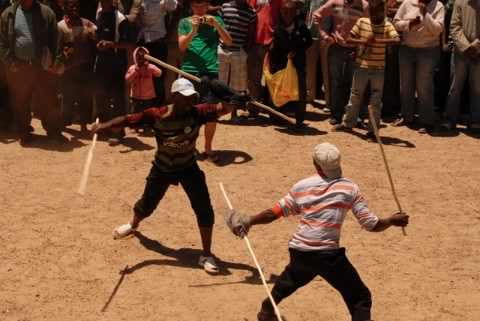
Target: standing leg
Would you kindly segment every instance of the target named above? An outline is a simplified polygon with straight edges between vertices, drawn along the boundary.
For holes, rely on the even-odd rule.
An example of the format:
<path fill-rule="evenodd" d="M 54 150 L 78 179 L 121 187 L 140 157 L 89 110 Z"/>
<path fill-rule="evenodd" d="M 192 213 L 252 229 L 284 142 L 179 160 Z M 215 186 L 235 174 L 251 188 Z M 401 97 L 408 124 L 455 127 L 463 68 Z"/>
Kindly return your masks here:
<path fill-rule="evenodd" d="M 464 87 L 468 72 L 466 60 L 462 53 L 454 52 L 454 65 L 453 78 L 450 89 L 448 95 L 446 107 L 446 111 L 447 125 L 448 129 L 455 129 L 457 124 L 460 107 L 460 103 L 462 91 Z"/>
<path fill-rule="evenodd" d="M 345 113 L 342 125 L 350 129 L 355 127 L 360 110 L 363 102 L 363 98 L 365 93 L 368 86 L 369 80 L 368 70 L 360 68 L 356 68 L 353 77 L 352 87 L 349 101 L 345 109 Z M 339 129 L 343 128 L 339 125 Z"/>
<path fill-rule="evenodd" d="M 126 236 L 132 232 L 132 230 L 137 228 L 142 220 L 150 216 L 154 211 L 165 194 L 170 184 L 162 175 L 162 173 L 153 165 L 147 178 L 146 183 L 142 197 L 136 202 L 133 209 L 134 213 L 130 223 L 130 227 L 123 233 L 121 233 L 122 226 L 118 228 L 114 231 L 114 237 L 115 235 L 119 238 Z"/>
<path fill-rule="evenodd" d="M 205 174 L 200 169 L 196 163 L 192 168 L 188 169 L 183 175 L 180 182 L 189 199 L 196 216 L 202 242 L 203 251 L 203 255 L 208 257 L 212 256 L 211 249 L 213 225 L 214 225 L 214 212 L 211 203 L 207 185 L 206 186 Z"/>
<path fill-rule="evenodd" d="M 376 124 L 376 128 L 380 129 L 380 124 L 382 105 L 382 101 L 384 85 L 384 70 L 369 70 L 370 78 L 369 76 L 370 82 L 371 93 L 370 97 L 369 104 L 372 108 L 374 120 Z M 373 138 L 374 134 L 373 127 L 369 120 L 368 132 L 370 137 Z"/>
<path fill-rule="evenodd" d="M 15 124 L 16 130 L 20 138 L 20 143 L 23 144 L 30 142 L 31 137 L 28 126 L 29 128 L 31 117 L 30 103 L 32 95 L 33 86 L 35 81 L 35 75 L 32 67 L 28 66 L 18 66 L 16 71 L 11 70 L 7 70 L 8 91 L 12 104 L 12 114 Z"/>
<path fill-rule="evenodd" d="M 322 80 L 324 88 L 324 97 L 326 106 L 330 107 L 331 103 L 330 96 L 331 89 L 330 76 L 329 77 L 330 70 L 330 66 L 328 61 L 328 57 L 329 45 L 325 43 L 321 42 L 320 45 L 320 60 L 322 75 Z"/>
<path fill-rule="evenodd" d="M 313 43 L 311 47 L 307 49 L 306 57 L 307 61 L 306 65 L 306 101 L 312 103 L 316 99 L 317 93 L 316 95 L 317 81 L 317 66 L 320 61 L 320 57 L 319 46 L 320 40 L 313 40 Z"/>
<path fill-rule="evenodd" d="M 339 249 L 337 254 L 330 257 L 326 263 L 324 258 L 321 263 L 316 265 L 320 271 L 319 274 L 342 295 L 345 302 L 352 317 L 352 321 L 367 321 L 371 320 L 371 312 L 372 300 L 370 291 L 363 282 L 356 270 L 345 255 L 345 249 Z"/>
<path fill-rule="evenodd" d="M 290 261 L 275 283 L 275 284 L 271 292 L 272 297 L 277 305 L 284 299 L 291 295 L 298 289 L 304 286 L 313 280 L 317 274 L 315 265 L 311 264 L 311 257 L 312 253 L 308 252 L 301 252 L 296 250 L 290 249 Z M 273 307 L 268 297 L 262 303 L 261 310 L 258 314 L 258 321 L 269 320 L 275 316 Z"/>
<path fill-rule="evenodd" d="M 428 129 L 433 129 L 437 122 L 437 115 L 434 109 L 434 77 L 435 69 L 438 64 L 440 57 L 440 50 L 439 46 L 434 48 L 416 49 L 416 57 L 417 61 L 416 72 L 416 84 L 419 103 L 419 119 L 422 127 Z M 424 131 L 423 129 L 418 131 Z"/>
<path fill-rule="evenodd" d="M 470 95 L 470 105 L 471 123 L 470 125 L 472 129 L 479 130 L 480 128 L 480 62 L 476 61 L 477 62 L 469 62 L 469 73 Z"/>
<path fill-rule="evenodd" d="M 306 96 L 307 92 L 306 85 L 306 73 L 305 69 L 297 69 L 298 77 L 299 100 L 296 104 L 297 105 L 295 109 L 296 127 L 300 127 L 304 126 L 304 123 L 306 111 Z"/>
<path fill-rule="evenodd" d="M 399 49 L 400 84 L 401 110 L 403 121 L 399 121 L 394 124 L 397 125 L 408 125 L 414 122 L 415 98 L 416 79 L 415 74 L 415 62 L 413 52 L 415 49 L 404 46 Z"/>
<path fill-rule="evenodd" d="M 46 131 L 48 136 L 53 139 L 58 140 L 61 142 L 66 141 L 65 137 L 61 136 L 61 132 L 63 128 L 63 123 L 57 97 L 57 88 L 58 80 L 57 76 L 42 70 L 38 70 L 38 84 L 36 84 L 34 92 L 34 99 L 38 104 L 40 117 L 42 121 L 42 125 Z"/>

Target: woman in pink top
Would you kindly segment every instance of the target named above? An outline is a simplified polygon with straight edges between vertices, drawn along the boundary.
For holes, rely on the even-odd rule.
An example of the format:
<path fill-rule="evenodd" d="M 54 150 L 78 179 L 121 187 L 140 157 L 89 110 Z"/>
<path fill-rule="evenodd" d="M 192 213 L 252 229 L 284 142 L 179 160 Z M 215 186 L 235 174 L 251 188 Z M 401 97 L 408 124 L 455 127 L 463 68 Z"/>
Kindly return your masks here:
<path fill-rule="evenodd" d="M 130 84 L 130 97 L 134 113 L 142 112 L 148 108 L 153 107 L 158 103 L 155 98 L 157 98 L 154 85 L 154 77 L 161 77 L 162 72 L 159 68 L 145 60 L 144 55 L 150 53 L 145 47 L 137 47 L 133 53 L 134 64 L 130 66 L 125 76 L 126 81 Z"/>

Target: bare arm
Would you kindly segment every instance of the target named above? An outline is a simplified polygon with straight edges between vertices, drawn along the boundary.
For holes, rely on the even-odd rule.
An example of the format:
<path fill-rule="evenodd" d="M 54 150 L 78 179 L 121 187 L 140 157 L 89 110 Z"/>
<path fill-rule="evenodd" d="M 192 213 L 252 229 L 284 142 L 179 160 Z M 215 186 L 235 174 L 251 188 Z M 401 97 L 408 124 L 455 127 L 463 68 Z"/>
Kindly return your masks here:
<path fill-rule="evenodd" d="M 270 209 L 268 209 L 263 211 L 256 215 L 250 217 L 250 225 L 257 225 L 268 224 L 278 219 L 279 217 Z"/>
<path fill-rule="evenodd" d="M 230 35 L 220 23 L 212 16 L 207 16 L 207 23 L 215 28 L 219 35 L 219 36 L 223 43 L 224 43 L 228 46 L 230 46 L 233 42 L 232 38 Z"/>
<path fill-rule="evenodd" d="M 95 124 L 92 127 L 92 132 L 95 133 L 108 129 L 112 127 L 123 127 L 126 125 L 127 121 L 127 116 L 119 116 L 115 118 L 114 118 L 109 121 L 103 123 Z"/>
<path fill-rule="evenodd" d="M 187 34 L 183 34 L 178 36 L 179 49 L 181 53 L 182 53 L 186 52 L 192 40 L 195 36 L 197 34 L 200 22 L 200 21 L 198 16 L 192 16 L 190 19 L 192 26 L 192 30 Z M 179 27 L 179 31 L 180 33 L 180 29 Z"/>

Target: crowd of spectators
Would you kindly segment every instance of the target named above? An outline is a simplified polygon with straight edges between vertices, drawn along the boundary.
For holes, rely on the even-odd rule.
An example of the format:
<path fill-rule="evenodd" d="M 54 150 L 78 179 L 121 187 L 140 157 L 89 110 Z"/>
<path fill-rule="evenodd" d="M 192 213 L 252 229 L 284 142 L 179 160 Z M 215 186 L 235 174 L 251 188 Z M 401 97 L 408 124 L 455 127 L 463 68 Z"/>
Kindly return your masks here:
<path fill-rule="evenodd" d="M 49 138 L 61 142 L 67 141 L 61 131 L 74 123 L 80 124 L 81 134 L 87 134 L 88 126 L 98 117 L 102 122 L 119 115 L 169 103 L 169 86 L 177 76 L 147 62 L 143 55 L 148 54 L 200 78 L 219 79 L 236 91 L 273 106 L 272 93 L 265 84 L 265 70 L 276 76 L 292 64 L 296 73 L 295 98 L 282 106 L 274 106 L 280 111 L 295 115 L 296 125 L 294 129 L 300 131 L 309 126 L 304 122 L 307 103 L 319 107 L 328 113 L 332 131 L 350 131 L 355 127 L 365 127 L 368 137 L 373 137 L 372 126 L 364 124 L 369 105 L 379 125 L 381 117 L 392 121 L 391 126 L 406 126 L 421 133 L 456 132 L 459 124 L 465 125 L 469 131 L 480 131 L 480 0 L 283 0 L 63 0 L 0 0 L 0 126 L 15 133 L 23 144 L 29 144 L 33 137 L 32 116 L 39 118 Z M 205 126 L 205 154 L 213 159 L 212 143 L 217 123 L 213 120 Z M 258 117 L 259 110 L 250 107 L 240 115 L 236 109 L 231 114 L 231 121 L 241 123 L 244 117 Z M 112 141 L 120 141 L 126 133 L 112 130 L 108 135 Z M 202 95 L 203 103 L 217 104 L 216 96 Z"/>

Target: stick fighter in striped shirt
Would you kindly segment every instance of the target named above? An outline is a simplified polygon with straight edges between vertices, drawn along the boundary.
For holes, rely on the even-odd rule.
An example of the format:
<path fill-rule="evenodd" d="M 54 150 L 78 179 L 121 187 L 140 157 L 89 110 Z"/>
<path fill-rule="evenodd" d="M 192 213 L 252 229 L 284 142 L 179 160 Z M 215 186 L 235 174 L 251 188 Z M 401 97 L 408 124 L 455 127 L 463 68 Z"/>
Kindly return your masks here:
<path fill-rule="evenodd" d="M 379 218 L 370 211 L 357 185 L 347 178 L 343 178 L 340 162 L 340 152 L 333 144 L 323 143 L 316 146 L 313 153 L 313 162 L 318 174 L 302 180 L 293 186 L 289 193 L 272 207 L 254 216 L 247 216 L 231 211 L 227 214 L 227 223 L 234 234 L 241 237 L 245 236 L 253 225 L 270 223 L 283 216 L 298 215 L 302 216 L 296 232 L 289 242 L 290 262 L 275 283 L 271 294 L 277 304 L 301 287 L 306 285 L 318 275 L 322 277 L 341 294 L 347 306 L 353 321 L 367 321 L 372 319 L 370 313 L 372 302 L 370 291 L 362 281 L 359 275 L 346 256 L 344 248 L 339 245 L 341 228 L 348 210 L 352 210 L 355 217 L 363 228 L 372 232 L 381 232 L 392 226 L 407 226 L 409 218 L 405 213 L 396 213 L 386 218 Z M 258 317 L 259 321 L 277 320 L 270 302 L 268 298 L 263 301 Z"/>
<path fill-rule="evenodd" d="M 231 112 L 232 104 L 237 106 L 244 105 L 248 97 L 235 95 L 229 88 L 218 82 L 207 83 L 200 86 L 209 86 L 214 94 L 218 94 L 220 99 L 226 104 L 206 104 L 194 105 L 198 101 L 199 95 L 191 82 L 181 77 L 172 83 L 172 105 L 150 108 L 145 111 L 115 118 L 107 122 L 95 125 L 91 131 L 96 132 L 113 127 L 133 126 L 142 124 L 153 127 L 158 147 L 147 181 L 143 195 L 136 203 L 133 210 L 133 217 L 129 223 L 120 226 L 114 230 L 114 239 L 123 238 L 133 233 L 138 227 L 140 222 L 152 214 L 165 194 L 169 186 L 181 184 L 189 199 L 192 207 L 196 215 L 203 247 L 203 252 L 199 259 L 199 264 L 209 273 L 218 273 L 218 268 L 211 251 L 212 232 L 214 223 L 214 215 L 203 171 L 198 166 L 195 156 L 195 147 L 200 127 L 208 121 L 215 121 L 218 116 Z"/>

